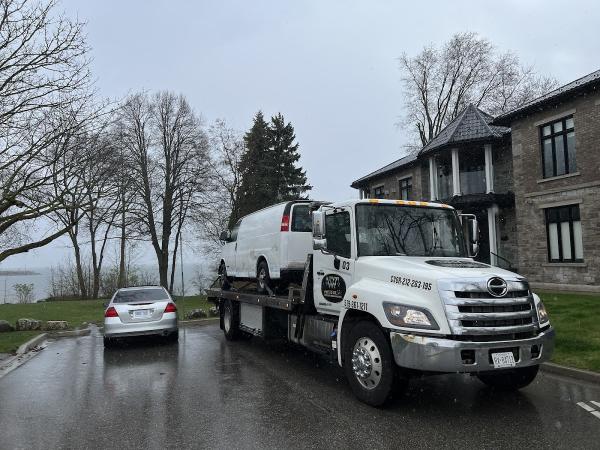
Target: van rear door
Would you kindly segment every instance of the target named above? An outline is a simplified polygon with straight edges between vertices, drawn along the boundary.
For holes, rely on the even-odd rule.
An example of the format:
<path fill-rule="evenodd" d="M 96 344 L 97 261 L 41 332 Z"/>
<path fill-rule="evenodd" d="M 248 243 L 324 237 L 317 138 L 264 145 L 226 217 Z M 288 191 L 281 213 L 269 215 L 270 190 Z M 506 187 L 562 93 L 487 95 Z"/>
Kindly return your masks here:
<path fill-rule="evenodd" d="M 289 233 L 282 233 L 283 237 L 283 241 L 287 243 L 287 257 L 285 257 L 285 264 L 282 260 L 282 268 L 295 269 L 303 269 L 308 254 L 312 248 L 312 224 L 309 207 L 309 203 L 297 203 L 292 205 L 291 210 L 291 216 L 289 220 Z"/>

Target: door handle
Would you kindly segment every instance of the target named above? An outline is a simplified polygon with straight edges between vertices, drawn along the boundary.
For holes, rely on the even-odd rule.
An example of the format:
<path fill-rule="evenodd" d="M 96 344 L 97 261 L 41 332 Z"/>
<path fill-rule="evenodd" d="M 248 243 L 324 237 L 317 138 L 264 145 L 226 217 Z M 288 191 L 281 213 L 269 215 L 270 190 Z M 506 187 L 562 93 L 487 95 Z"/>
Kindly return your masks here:
<path fill-rule="evenodd" d="M 318 270 L 317 275 L 322 276 L 325 274 L 324 271 L 319 271 Z"/>

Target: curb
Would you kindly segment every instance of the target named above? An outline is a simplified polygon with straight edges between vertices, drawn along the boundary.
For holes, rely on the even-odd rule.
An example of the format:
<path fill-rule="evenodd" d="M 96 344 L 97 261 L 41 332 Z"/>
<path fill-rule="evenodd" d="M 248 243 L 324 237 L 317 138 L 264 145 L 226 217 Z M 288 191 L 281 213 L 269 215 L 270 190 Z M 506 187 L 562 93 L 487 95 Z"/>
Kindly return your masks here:
<path fill-rule="evenodd" d="M 26 342 L 20 346 L 19 347 L 16 352 L 17 355 L 22 355 L 26 353 L 35 347 L 42 342 L 48 337 L 47 333 L 43 333 L 39 335 Z"/>
<path fill-rule="evenodd" d="M 218 323 L 220 319 L 219 317 L 214 317 L 212 318 L 202 319 L 180 320 L 179 323 L 180 326 L 195 326 L 208 325 L 216 323 Z"/>
<path fill-rule="evenodd" d="M 50 332 L 48 333 L 48 337 L 54 338 L 71 337 L 75 337 L 86 336 L 90 334 L 91 333 L 91 329 L 89 326 L 86 328 L 75 330 L 62 331 Z"/>
<path fill-rule="evenodd" d="M 585 370 L 567 367 L 552 363 L 543 363 L 540 367 L 544 372 L 567 377 L 573 378 L 579 380 L 595 383 L 600 383 L 600 373 L 597 373 Z"/>

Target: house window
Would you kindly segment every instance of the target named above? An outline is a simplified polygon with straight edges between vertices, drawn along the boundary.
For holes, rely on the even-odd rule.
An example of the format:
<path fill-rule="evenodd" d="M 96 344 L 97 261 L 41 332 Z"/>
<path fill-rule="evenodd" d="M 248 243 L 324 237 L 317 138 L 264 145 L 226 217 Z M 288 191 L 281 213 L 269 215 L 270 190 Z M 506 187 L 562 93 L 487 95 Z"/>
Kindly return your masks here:
<path fill-rule="evenodd" d="M 485 162 L 485 151 L 481 148 L 475 148 L 473 149 L 465 149 L 460 151 L 459 163 L 460 179 L 460 187 L 462 195 L 481 193 L 486 193 Z"/>
<path fill-rule="evenodd" d="M 412 190 L 412 177 L 410 177 L 399 180 L 399 199 L 404 200 L 408 200 L 411 198 Z"/>
<path fill-rule="evenodd" d="M 438 199 L 448 199 L 452 197 L 453 191 L 452 168 L 451 153 L 441 154 L 436 157 L 436 163 L 437 195 Z"/>
<path fill-rule="evenodd" d="M 580 217 L 579 205 L 572 205 L 568 206 L 545 209 L 548 247 L 548 258 L 550 262 L 583 262 L 583 255 L 582 232 Z"/>
<path fill-rule="evenodd" d="M 575 140 L 574 121 L 572 115 L 560 120 L 544 125 L 540 127 L 542 152 L 543 174 L 544 178 L 548 178 L 572 173 L 576 171 L 576 161 Z"/>
<path fill-rule="evenodd" d="M 374 189 L 374 193 L 373 198 L 378 199 L 384 199 L 385 197 L 384 187 L 383 185 L 375 188 Z"/>

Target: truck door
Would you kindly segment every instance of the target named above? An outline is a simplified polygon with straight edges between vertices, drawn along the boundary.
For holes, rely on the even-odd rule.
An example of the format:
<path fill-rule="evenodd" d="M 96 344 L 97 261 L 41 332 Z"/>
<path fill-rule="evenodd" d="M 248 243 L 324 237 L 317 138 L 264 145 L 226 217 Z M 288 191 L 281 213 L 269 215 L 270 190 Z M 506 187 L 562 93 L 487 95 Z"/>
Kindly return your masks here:
<path fill-rule="evenodd" d="M 348 287 L 352 284 L 355 258 L 355 248 L 352 235 L 352 218 L 353 214 L 350 208 L 340 208 L 325 212 L 325 225 L 327 244 L 327 251 L 315 251 L 313 258 L 313 274 L 315 306 L 319 312 L 338 314 L 342 309 L 344 296 Z"/>

